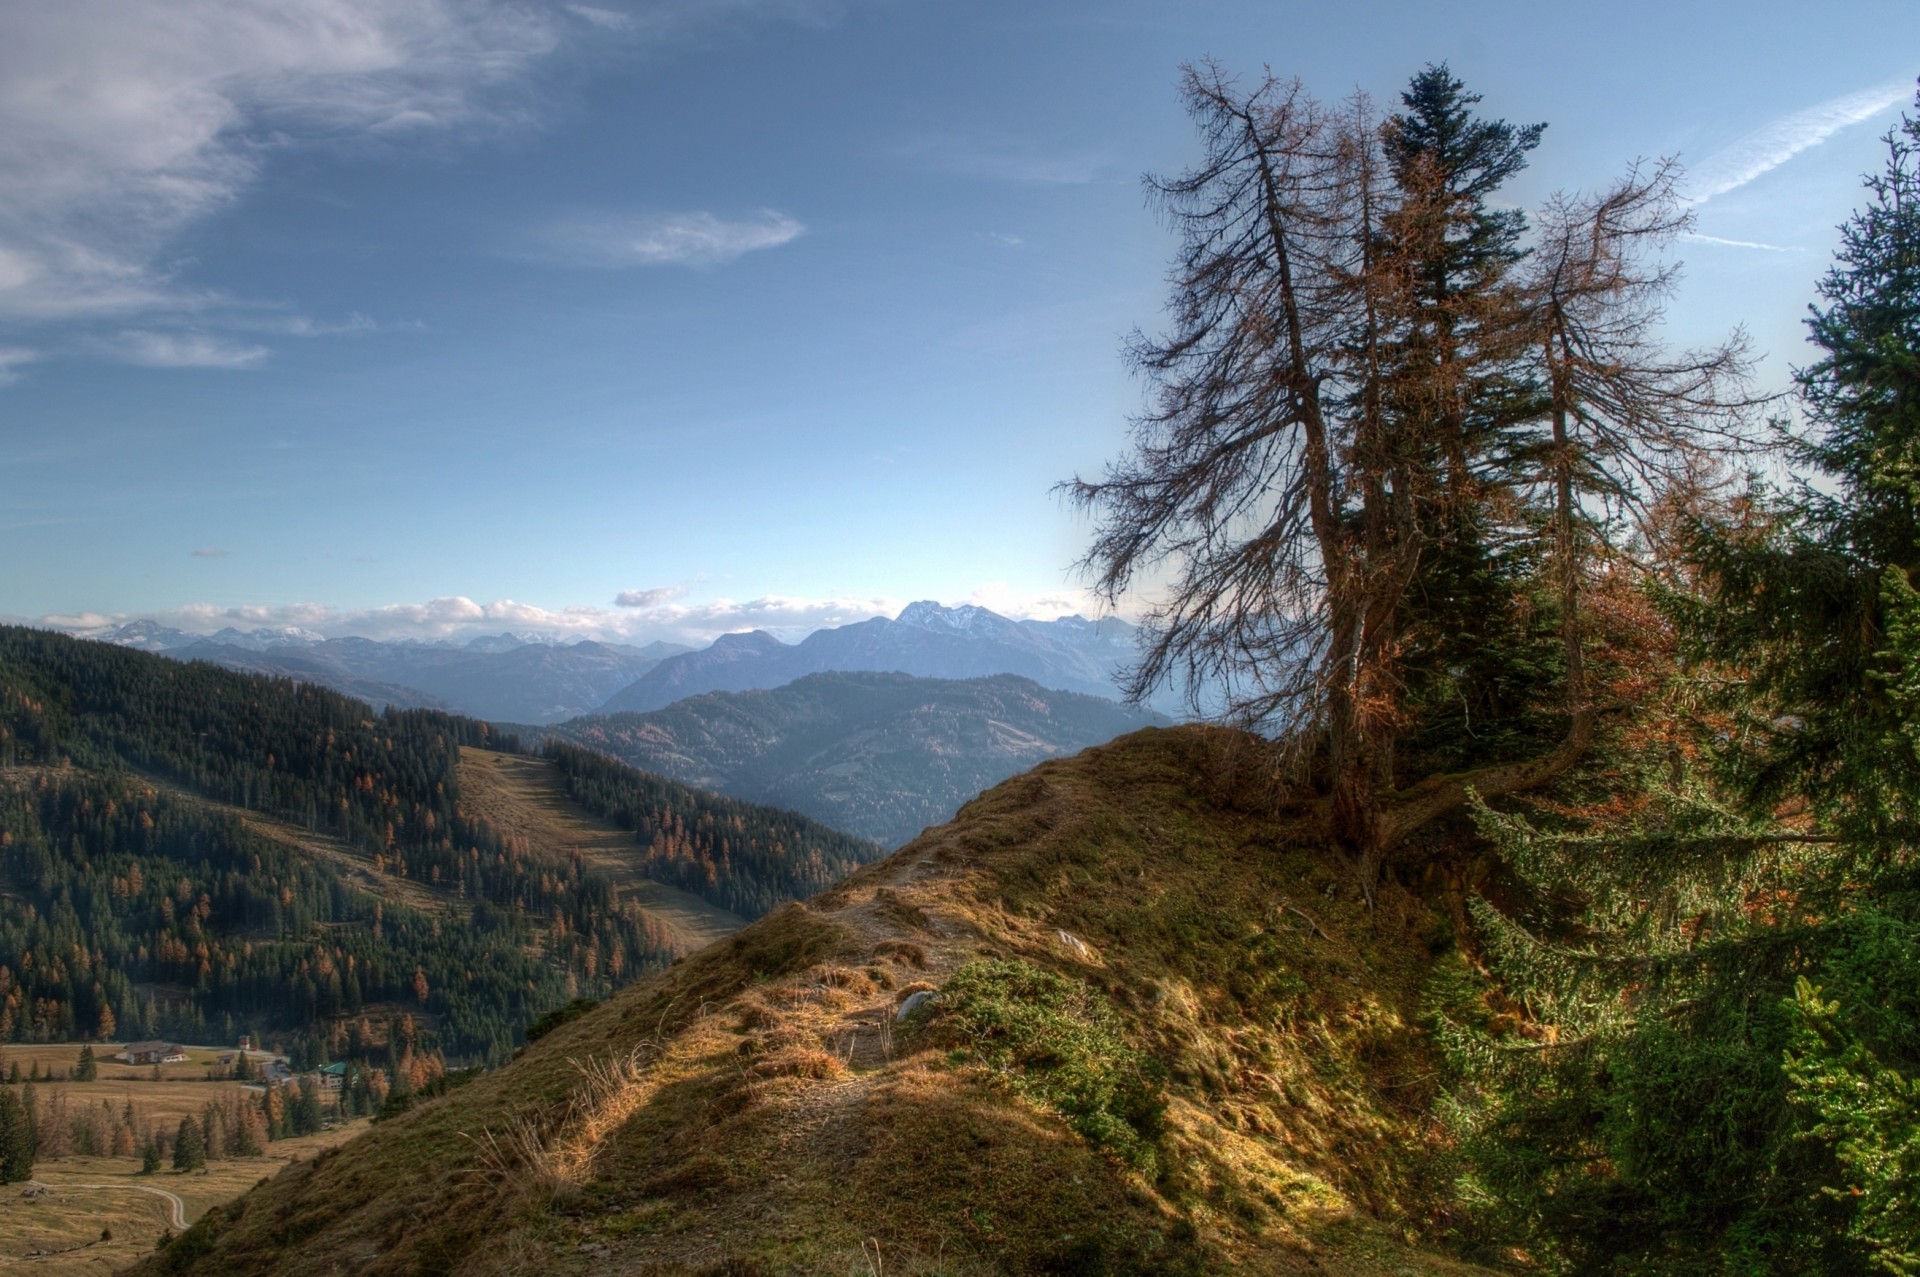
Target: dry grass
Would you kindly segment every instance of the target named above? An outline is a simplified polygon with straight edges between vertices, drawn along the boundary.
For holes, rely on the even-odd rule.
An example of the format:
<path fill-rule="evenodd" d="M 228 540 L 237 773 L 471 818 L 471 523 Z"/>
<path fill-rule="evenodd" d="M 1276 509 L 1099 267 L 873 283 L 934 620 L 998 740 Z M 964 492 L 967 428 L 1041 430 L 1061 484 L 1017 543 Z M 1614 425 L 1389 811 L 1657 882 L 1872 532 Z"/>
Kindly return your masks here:
<path fill-rule="evenodd" d="M 289 1172 L 224 1212 L 177 1253 L 177 1271 L 228 1274 L 688 1274 L 1018 1274 L 1048 1272 L 1438 1275 L 1476 1271 L 1411 1244 L 1440 1220 L 1446 1193 L 1427 1156 L 1436 1141 L 1423 1088 L 1433 1062 L 1415 1023 L 1432 919 L 1421 902 L 1387 887 L 1370 910 L 1305 813 L 1275 807 L 1256 741 L 1226 733 L 1187 729 L 1140 734 L 1009 781 L 965 807 L 959 818 L 805 906 L 782 909 L 541 1039 L 516 1064 L 382 1126 L 338 1155 Z M 1155 1061 L 1166 1110 L 1151 1159 L 1121 1160 L 1081 1137 L 1038 1087 L 1022 1088 L 943 1035 L 939 1000 L 904 1028 L 893 1017 L 906 990 L 943 987 L 961 967 L 984 958 L 1017 960 L 1083 986 L 1132 1048 Z"/>
<path fill-rule="evenodd" d="M 19 1263 L 39 1277 L 71 1277 L 108 1272 L 128 1264 L 151 1250 L 172 1227 L 170 1203 L 152 1189 L 178 1196 L 188 1222 L 242 1194 L 295 1161 L 311 1157 L 346 1140 L 366 1126 L 364 1122 L 335 1132 L 273 1143 L 264 1157 L 212 1161 L 204 1174 L 141 1174 L 138 1158 L 73 1157 L 37 1164 L 33 1178 L 52 1191 L 29 1198 L 26 1185 L 11 1185 L 0 1191 L 0 1269 Z"/>
<path fill-rule="evenodd" d="M 568 798 L 559 769 L 547 760 L 462 747 L 458 768 L 462 805 L 507 833 L 562 858 L 577 850 L 588 865 L 618 884 L 624 897 L 635 900 L 667 926 L 683 952 L 692 952 L 745 926 L 745 920 L 698 897 L 644 877 L 633 833 L 593 815 Z"/>

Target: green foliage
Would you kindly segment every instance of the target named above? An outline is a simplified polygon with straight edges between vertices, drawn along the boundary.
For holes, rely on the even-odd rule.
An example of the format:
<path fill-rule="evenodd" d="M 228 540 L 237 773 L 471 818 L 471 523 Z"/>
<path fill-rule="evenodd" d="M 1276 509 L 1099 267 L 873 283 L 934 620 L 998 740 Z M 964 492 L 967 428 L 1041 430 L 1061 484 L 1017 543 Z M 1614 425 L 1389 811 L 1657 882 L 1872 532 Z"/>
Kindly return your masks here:
<path fill-rule="evenodd" d="M 182 1118 L 175 1134 L 172 1162 L 174 1171 L 183 1172 L 201 1169 L 205 1165 L 207 1154 L 205 1135 L 199 1125 L 190 1115 Z"/>
<path fill-rule="evenodd" d="M 90 1082 L 96 1080 L 98 1075 L 98 1068 L 92 1048 L 89 1044 L 82 1046 L 73 1073 L 73 1080 L 81 1082 Z"/>
<path fill-rule="evenodd" d="M 37 1150 L 33 1129 L 22 1098 L 10 1087 L 0 1090 L 0 1183 L 18 1183 L 30 1178 Z"/>
<path fill-rule="evenodd" d="M 576 998 L 563 1006 L 547 1012 L 528 1025 L 525 1031 L 526 1041 L 530 1044 L 568 1023 L 579 1018 L 600 1004 L 598 999 Z"/>
<path fill-rule="evenodd" d="M 1132 1164 L 1150 1172 L 1156 1161 L 1155 1145 L 1162 1131 L 1165 1103 L 1161 1068 L 1126 1041 L 1119 1018 L 1099 991 L 1021 960 L 986 960 L 960 967 L 941 991 L 937 1004 L 936 1032 L 956 1044 L 960 1055 L 1001 1075 L 1024 1098 L 1060 1114 L 1077 1133 Z"/>
<path fill-rule="evenodd" d="M 1829 1145 L 1845 1175 L 1843 1183 L 1823 1185 L 1821 1192 L 1846 1206 L 1846 1236 L 1865 1245 L 1873 1266 L 1904 1277 L 1920 1272 L 1920 1078 L 1887 1066 L 1864 1038 L 1851 1031 L 1837 1002 L 1822 1002 L 1819 989 L 1802 977 L 1786 1006 L 1792 1014 L 1792 1040 L 1785 1066 L 1791 1084 L 1790 1101 L 1814 1119 L 1806 1136 Z"/>

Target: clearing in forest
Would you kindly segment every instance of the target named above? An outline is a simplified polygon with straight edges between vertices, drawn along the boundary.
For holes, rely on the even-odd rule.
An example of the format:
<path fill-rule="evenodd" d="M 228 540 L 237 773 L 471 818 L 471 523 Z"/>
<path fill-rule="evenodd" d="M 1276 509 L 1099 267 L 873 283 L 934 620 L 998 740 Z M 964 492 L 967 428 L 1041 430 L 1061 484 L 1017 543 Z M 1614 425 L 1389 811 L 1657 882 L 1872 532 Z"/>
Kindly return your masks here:
<path fill-rule="evenodd" d="M 577 849 L 588 866 L 617 883 L 623 898 L 634 900 L 664 923 L 687 953 L 745 927 L 747 921 L 694 895 L 645 877 L 640 852 L 632 832 L 592 814 L 568 797 L 560 771 L 546 759 L 462 747 L 458 771 L 462 806 L 506 833 L 526 840 L 530 845 L 564 859 Z"/>

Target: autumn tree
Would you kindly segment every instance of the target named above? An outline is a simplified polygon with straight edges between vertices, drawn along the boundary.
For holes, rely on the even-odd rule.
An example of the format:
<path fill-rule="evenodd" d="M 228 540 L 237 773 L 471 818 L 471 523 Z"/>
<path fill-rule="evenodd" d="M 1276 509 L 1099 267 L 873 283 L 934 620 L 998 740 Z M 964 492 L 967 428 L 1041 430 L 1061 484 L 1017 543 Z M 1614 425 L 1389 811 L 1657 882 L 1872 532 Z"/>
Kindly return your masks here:
<path fill-rule="evenodd" d="M 1599 707 L 1581 682 L 1587 643 L 1577 618 L 1594 545 L 1614 532 L 1595 500 L 1638 491 L 1660 448 L 1695 453 L 1713 440 L 1686 416 L 1697 409 L 1718 420 L 1737 410 L 1738 348 L 1696 359 L 1661 359 L 1650 330 L 1668 274 L 1645 258 L 1683 220 L 1667 180 L 1628 183 L 1611 201 L 1568 198 L 1548 209 L 1549 268 L 1535 267 L 1523 242 L 1525 219 L 1496 200 L 1541 133 L 1474 116 L 1475 98 L 1442 66 L 1416 76 L 1399 113 L 1382 122 L 1362 96 L 1333 109 L 1268 74 L 1248 93 L 1211 62 L 1186 70 L 1181 93 L 1202 137 L 1202 160 L 1175 178 L 1149 179 L 1149 191 L 1179 236 L 1167 334 L 1133 337 L 1128 357 L 1150 387 L 1150 407 L 1133 422 L 1131 448 L 1098 479 L 1066 484 L 1069 496 L 1098 519 L 1083 569 L 1108 602 L 1149 586 L 1145 646 L 1126 690 L 1137 699 L 1168 680 L 1182 682 L 1195 706 L 1280 734 L 1320 781 L 1333 836 L 1353 854 L 1364 886 L 1407 833 L 1467 802 L 1538 786 L 1566 772 L 1591 745 Z M 1549 557 L 1560 571 L 1561 623 L 1523 707 L 1547 723 L 1498 755 L 1424 779 L 1401 750 L 1443 698 L 1471 684 L 1472 647 L 1522 632 Z"/>

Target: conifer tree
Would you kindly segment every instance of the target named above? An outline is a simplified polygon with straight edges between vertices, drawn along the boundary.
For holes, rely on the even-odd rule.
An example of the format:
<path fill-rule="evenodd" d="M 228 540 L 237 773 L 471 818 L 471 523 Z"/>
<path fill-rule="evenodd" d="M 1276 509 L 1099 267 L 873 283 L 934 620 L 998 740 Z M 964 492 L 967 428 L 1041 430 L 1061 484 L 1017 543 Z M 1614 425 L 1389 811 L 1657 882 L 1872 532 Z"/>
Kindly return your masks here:
<path fill-rule="evenodd" d="M 35 1156 L 34 1138 L 20 1095 L 11 1089 L 0 1090 L 0 1183 L 17 1183 L 30 1179 Z"/>
<path fill-rule="evenodd" d="M 81 1048 L 73 1074 L 73 1080 L 81 1082 L 90 1082 L 97 1079 L 98 1069 L 93 1050 L 90 1044 L 84 1044 Z"/>
<path fill-rule="evenodd" d="M 181 1119 L 176 1132 L 172 1162 L 173 1170 L 181 1172 L 197 1170 L 204 1167 L 207 1156 L 205 1138 L 200 1127 L 190 1115 Z"/>

